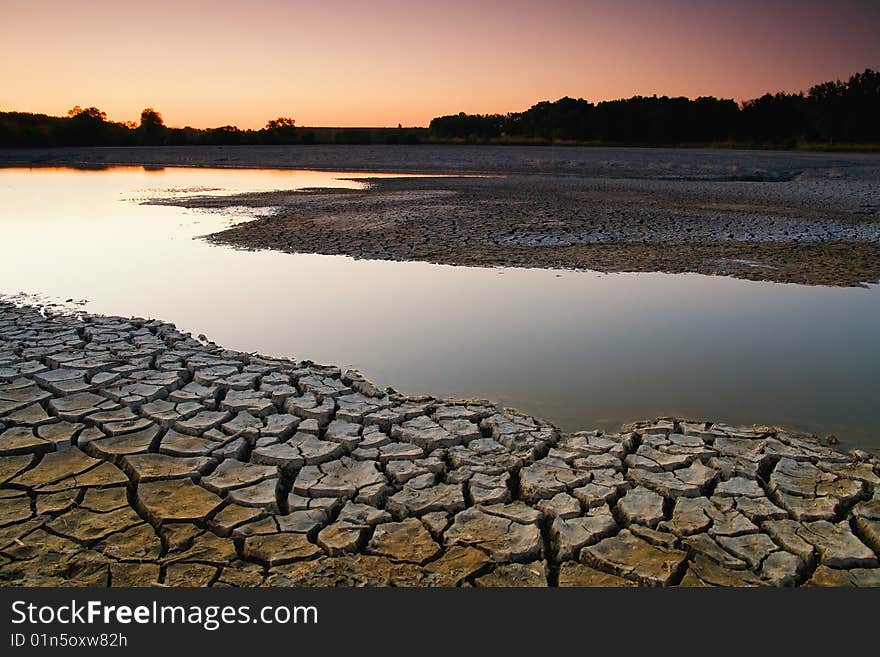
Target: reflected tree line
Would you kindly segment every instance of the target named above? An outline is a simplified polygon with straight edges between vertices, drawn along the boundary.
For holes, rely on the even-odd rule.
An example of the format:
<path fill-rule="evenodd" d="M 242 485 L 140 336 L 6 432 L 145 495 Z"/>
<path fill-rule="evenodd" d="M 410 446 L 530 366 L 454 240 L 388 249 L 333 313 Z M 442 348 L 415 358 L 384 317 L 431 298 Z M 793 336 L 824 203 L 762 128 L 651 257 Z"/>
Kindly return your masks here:
<path fill-rule="evenodd" d="M 237 145 L 342 143 L 346 144 L 443 142 L 494 143 L 592 143 L 648 145 L 677 144 L 726 144 L 795 147 L 801 144 L 852 145 L 880 145 L 880 73 L 868 69 L 845 80 L 814 85 L 808 92 L 768 94 L 739 104 L 730 99 L 642 96 L 596 103 L 566 97 L 553 102 L 543 101 L 522 112 L 484 115 L 463 113 L 434 118 L 428 128 L 301 128 L 289 116 L 269 120 L 261 130 L 243 129 L 230 125 L 209 129 L 167 127 L 160 112 L 150 107 L 143 110 L 138 123 L 108 121 L 105 113 L 98 108 L 74 106 L 65 117 L 19 112 L 0 112 L 0 146 L 15 147 L 170 145 Z"/>

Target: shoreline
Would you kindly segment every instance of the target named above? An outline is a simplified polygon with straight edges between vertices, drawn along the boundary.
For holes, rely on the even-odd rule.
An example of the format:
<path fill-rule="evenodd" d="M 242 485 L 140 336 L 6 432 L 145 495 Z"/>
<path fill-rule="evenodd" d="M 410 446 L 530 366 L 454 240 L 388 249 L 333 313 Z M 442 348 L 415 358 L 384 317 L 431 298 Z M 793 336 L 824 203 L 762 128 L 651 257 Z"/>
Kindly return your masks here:
<path fill-rule="evenodd" d="M 880 586 L 880 460 L 858 449 L 846 455 L 806 435 L 771 427 L 736 427 L 668 418 L 624 424 L 617 433 L 560 431 L 550 423 L 483 400 L 446 400 L 382 390 L 354 371 L 227 350 L 157 320 L 45 313 L 0 302 L 0 585 L 322 586 L 327 585 L 468 586 L 707 586 Z"/>
<path fill-rule="evenodd" d="M 367 190 L 309 190 L 165 199 L 151 203 L 199 209 L 259 208 L 270 212 L 205 237 L 211 242 L 246 249 L 348 256 L 360 259 L 431 262 L 436 264 L 489 267 L 498 266 L 618 272 L 694 273 L 809 285 L 862 286 L 880 281 L 880 222 L 872 202 L 841 198 L 848 193 L 857 198 L 861 183 L 765 184 L 735 182 L 616 179 L 513 174 L 504 176 L 468 177 L 358 178 L 368 184 Z"/>
<path fill-rule="evenodd" d="M 240 248 L 341 255 L 365 259 L 433 262 L 452 265 L 531 267 L 609 272 L 686 272 L 809 285 L 862 286 L 880 281 L 880 156 L 873 154 L 653 148 L 473 146 L 330 146 L 169 147 L 49 149 L 28 151 L 0 149 L 0 165 L 73 166 L 87 169 L 124 165 L 160 169 L 166 166 L 190 167 L 298 169 L 351 173 L 372 183 L 367 190 L 330 193 L 319 190 L 288 195 L 283 192 L 161 201 L 190 208 L 221 208 L 231 204 L 272 209 L 272 214 L 208 236 L 209 240 Z M 417 174 L 423 177 L 369 179 L 370 172 Z"/>
<path fill-rule="evenodd" d="M 28 166 L 153 166 L 296 169 L 343 172 L 476 174 L 490 172 L 533 174 L 550 173 L 600 177 L 644 178 L 658 177 L 714 180 L 773 181 L 790 179 L 798 174 L 825 175 L 831 169 L 853 170 L 864 168 L 876 171 L 880 164 L 880 155 L 873 152 L 727 149 L 617 146 L 546 146 L 443 144 L 401 145 L 362 145 L 327 144 L 279 146 L 179 146 L 16 148 L 0 148 L 0 168 Z M 701 161 L 696 165 L 686 158 L 699 155 Z"/>

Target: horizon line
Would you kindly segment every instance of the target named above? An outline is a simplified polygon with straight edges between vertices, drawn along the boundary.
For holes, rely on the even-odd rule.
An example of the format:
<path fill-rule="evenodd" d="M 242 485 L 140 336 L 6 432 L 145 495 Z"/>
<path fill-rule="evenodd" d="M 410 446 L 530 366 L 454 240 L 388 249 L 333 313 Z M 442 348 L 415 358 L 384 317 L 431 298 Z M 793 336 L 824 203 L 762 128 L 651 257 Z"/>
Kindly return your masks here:
<path fill-rule="evenodd" d="M 581 96 L 563 95 L 555 100 L 543 99 L 535 102 L 528 108 L 518 110 L 499 112 L 455 112 L 448 114 L 437 114 L 431 119 L 443 116 L 456 116 L 460 114 L 486 116 L 506 116 L 524 112 L 538 104 L 546 102 L 554 103 L 567 98 L 578 101 L 585 101 L 595 106 L 604 103 L 616 102 L 640 98 L 684 98 L 690 101 L 694 101 L 704 98 L 713 98 L 720 101 L 732 101 L 741 109 L 746 102 L 768 95 L 786 94 L 791 95 L 804 95 L 817 85 L 828 83 L 842 83 L 847 80 L 839 78 L 812 83 L 809 88 L 796 91 L 766 91 L 762 94 L 744 99 L 706 95 L 691 96 L 682 94 L 671 95 L 665 94 L 635 94 L 626 97 L 608 98 L 592 101 Z M 399 123 L 395 125 L 297 125 L 296 129 L 320 129 L 324 130 L 339 129 L 428 129 L 430 125 L 403 125 Z M 199 127 L 187 124 L 181 125 L 174 125 L 166 123 L 166 127 L 173 129 L 211 130 L 226 127 L 233 127 L 243 131 L 264 129 L 262 128 L 243 128 L 230 123 L 208 127 Z M 67 114 L 53 114 L 15 109 L 0 109 L 0 113 L 16 113 L 48 116 L 55 118 L 66 118 Z M 126 124 L 134 121 L 107 118 L 108 123 Z M 851 74 L 849 79 L 856 75 L 875 70 L 869 67 Z M 150 105 L 145 105 L 143 109 L 153 109 L 162 114 L 161 110 Z M 277 115 L 268 118 L 266 122 L 284 115 Z M 82 108 L 97 107 L 93 105 L 87 105 Z"/>

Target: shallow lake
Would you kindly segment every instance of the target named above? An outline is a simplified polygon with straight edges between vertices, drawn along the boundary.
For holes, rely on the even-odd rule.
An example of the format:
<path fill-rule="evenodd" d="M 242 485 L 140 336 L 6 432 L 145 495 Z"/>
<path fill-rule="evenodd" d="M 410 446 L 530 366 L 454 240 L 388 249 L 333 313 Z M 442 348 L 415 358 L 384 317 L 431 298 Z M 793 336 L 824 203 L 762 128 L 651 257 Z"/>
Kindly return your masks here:
<path fill-rule="evenodd" d="M 0 294 L 28 293 L 52 300 L 85 299 L 90 312 L 162 318 L 232 348 L 357 367 L 377 383 L 411 393 L 496 399 L 570 429 L 614 426 L 628 420 L 668 414 L 733 423 L 776 424 L 840 437 L 844 445 L 880 448 L 876 419 L 880 389 L 880 287 L 849 289 L 752 282 L 698 275 L 619 274 L 499 268 L 488 269 L 356 260 L 344 257 L 237 251 L 193 239 L 249 217 L 246 213 L 214 213 L 140 204 L 140 200 L 172 194 L 220 193 L 356 185 L 350 173 L 280 170 L 116 167 L 102 170 L 0 168 Z"/>

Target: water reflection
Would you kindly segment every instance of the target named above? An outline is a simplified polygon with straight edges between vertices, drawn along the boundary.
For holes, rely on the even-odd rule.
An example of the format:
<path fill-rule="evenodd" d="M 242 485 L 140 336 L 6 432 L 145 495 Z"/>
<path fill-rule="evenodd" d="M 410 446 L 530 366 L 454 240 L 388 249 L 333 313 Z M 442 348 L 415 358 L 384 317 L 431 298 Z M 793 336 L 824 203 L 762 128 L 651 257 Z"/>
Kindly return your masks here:
<path fill-rule="evenodd" d="M 880 447 L 873 416 L 878 394 L 880 303 L 878 288 L 844 289 L 761 283 L 698 275 L 563 273 L 543 270 L 462 268 L 415 263 L 357 261 L 343 257 L 236 251 L 192 239 L 245 217 L 137 204 L 129 200 L 164 193 L 221 193 L 328 186 L 352 187 L 351 173 L 255 170 L 119 167 L 99 172 L 64 169 L 0 169 L 0 293 L 44 293 L 63 299 L 87 297 L 89 311 L 165 318 L 230 347 L 359 367 L 379 383 L 410 392 L 492 398 L 546 417 L 569 429 L 615 424 L 639 417 L 674 414 L 738 423 L 776 423 L 839 436 L 853 445 Z"/>

